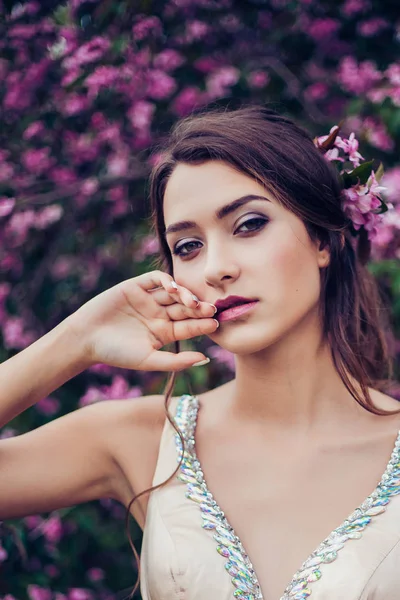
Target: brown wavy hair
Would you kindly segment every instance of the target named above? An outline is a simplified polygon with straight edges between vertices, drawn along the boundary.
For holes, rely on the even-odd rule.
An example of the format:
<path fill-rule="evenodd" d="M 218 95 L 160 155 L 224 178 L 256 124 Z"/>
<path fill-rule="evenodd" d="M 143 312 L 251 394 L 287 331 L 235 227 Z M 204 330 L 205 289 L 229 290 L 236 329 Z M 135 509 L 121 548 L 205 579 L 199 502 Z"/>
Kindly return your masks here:
<path fill-rule="evenodd" d="M 150 192 L 153 226 L 161 247 L 161 261 L 159 266 L 173 275 L 172 257 L 164 235 L 163 197 L 169 178 L 179 163 L 200 164 L 212 160 L 223 161 L 261 184 L 287 209 L 291 211 L 302 220 L 311 239 L 329 247 L 330 263 L 321 273 L 320 307 L 323 320 L 323 332 L 329 342 L 335 366 L 345 386 L 357 402 L 368 411 L 378 415 L 394 414 L 375 407 L 369 393 L 369 386 L 386 392 L 393 381 L 393 359 L 388 349 L 387 336 L 391 330 L 388 311 L 375 280 L 367 268 L 371 247 L 363 229 L 356 242 L 349 229 L 351 223 L 342 210 L 342 183 L 337 171 L 322 155 L 307 132 L 289 119 L 264 106 L 248 106 L 233 110 L 216 108 L 201 111 L 178 121 L 173 128 L 165 146 L 157 149 L 161 156 L 150 176 Z M 176 375 L 172 373 L 165 391 L 165 415 L 184 443 L 184 439 L 168 409 Z M 131 504 L 141 496 L 167 484 L 179 470 L 180 462 L 174 472 L 165 482 L 143 491 L 132 499 L 127 509 L 126 524 L 128 528 Z M 138 578 L 132 596 L 139 586 L 139 557 L 129 535 L 129 540 L 138 564 Z"/>

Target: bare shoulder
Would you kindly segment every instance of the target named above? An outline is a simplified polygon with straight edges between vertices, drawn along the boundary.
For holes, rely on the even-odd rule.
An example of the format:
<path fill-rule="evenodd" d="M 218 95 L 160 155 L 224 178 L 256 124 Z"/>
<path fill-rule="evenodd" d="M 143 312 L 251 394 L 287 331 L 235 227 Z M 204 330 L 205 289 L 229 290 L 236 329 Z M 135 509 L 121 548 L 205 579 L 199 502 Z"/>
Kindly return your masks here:
<path fill-rule="evenodd" d="M 134 496 L 151 487 L 157 461 L 162 433 L 166 418 L 164 395 L 155 395 L 136 398 L 105 401 L 97 405 L 97 410 L 101 415 L 108 449 L 115 463 L 115 475 L 113 484 L 114 498 L 126 506 Z M 143 526 L 147 507 L 148 496 L 144 495 L 134 504 L 131 511 L 139 525 Z"/>

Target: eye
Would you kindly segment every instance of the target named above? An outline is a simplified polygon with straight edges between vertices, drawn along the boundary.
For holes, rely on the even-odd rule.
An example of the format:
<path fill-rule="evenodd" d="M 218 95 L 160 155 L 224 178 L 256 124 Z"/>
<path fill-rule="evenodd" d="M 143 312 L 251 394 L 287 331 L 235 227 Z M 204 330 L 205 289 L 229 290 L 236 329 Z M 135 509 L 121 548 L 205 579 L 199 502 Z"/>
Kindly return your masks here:
<path fill-rule="evenodd" d="M 265 217 L 256 216 L 258 217 L 253 217 L 247 220 L 240 225 L 235 231 L 235 233 L 240 232 L 246 233 L 250 232 L 254 232 L 262 229 L 269 220 Z"/>
<path fill-rule="evenodd" d="M 198 241 L 194 240 L 191 240 L 175 246 L 172 250 L 172 254 L 176 256 L 180 256 L 182 257 L 187 256 L 194 251 L 198 249 L 199 245 L 201 245 L 202 244 Z"/>

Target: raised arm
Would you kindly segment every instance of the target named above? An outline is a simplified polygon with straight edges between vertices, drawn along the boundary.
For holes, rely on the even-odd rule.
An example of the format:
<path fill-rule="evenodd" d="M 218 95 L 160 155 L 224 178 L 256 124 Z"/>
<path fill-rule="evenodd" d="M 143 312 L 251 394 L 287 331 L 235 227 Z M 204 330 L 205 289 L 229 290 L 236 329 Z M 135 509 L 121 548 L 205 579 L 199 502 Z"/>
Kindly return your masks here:
<path fill-rule="evenodd" d="M 205 358 L 198 352 L 173 353 L 160 351 L 163 346 L 179 339 L 186 339 L 215 331 L 218 325 L 213 318 L 214 310 L 210 304 L 196 301 L 187 289 L 171 287 L 171 276 L 157 271 L 123 282 L 92 299 L 54 329 L 20 353 L 0 365 L 0 422 L 2 426 L 92 364 L 103 363 L 118 367 L 145 370 L 180 370 Z M 139 455 L 140 445 L 149 443 L 151 427 L 145 423 L 160 422 L 160 397 L 146 399 L 103 402 L 77 410 L 28 433 L 0 441 L 0 520 L 56 509 L 107 496 L 123 501 L 133 494 L 124 475 L 120 441 L 124 435 L 132 441 L 132 459 Z M 134 472 L 128 479 L 132 482 L 139 481 Z"/>

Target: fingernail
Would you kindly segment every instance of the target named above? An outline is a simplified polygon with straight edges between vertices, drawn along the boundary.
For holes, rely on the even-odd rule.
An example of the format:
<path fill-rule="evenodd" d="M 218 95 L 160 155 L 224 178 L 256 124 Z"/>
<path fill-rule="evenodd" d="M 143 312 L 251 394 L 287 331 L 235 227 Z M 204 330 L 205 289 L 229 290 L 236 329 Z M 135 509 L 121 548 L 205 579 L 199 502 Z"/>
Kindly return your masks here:
<path fill-rule="evenodd" d="M 178 286 L 175 281 L 171 281 L 170 286 L 171 284 L 171 287 L 177 290 L 178 288 Z"/>
<path fill-rule="evenodd" d="M 212 319 L 216 322 L 217 326 L 218 328 L 220 325 L 219 321 L 216 319 Z"/>
<path fill-rule="evenodd" d="M 214 309 L 214 314 L 216 314 L 217 310 L 218 310 L 216 306 L 214 304 L 210 303 L 211 305 Z"/>
<path fill-rule="evenodd" d="M 203 360 L 197 362 L 192 365 L 193 367 L 198 366 L 202 366 L 209 363 L 210 362 L 210 358 L 207 358 Z"/>
<path fill-rule="evenodd" d="M 197 305 L 196 307 L 197 309 L 200 304 L 200 302 L 198 298 L 195 294 L 192 294 L 192 296 L 193 300 L 197 303 Z"/>

